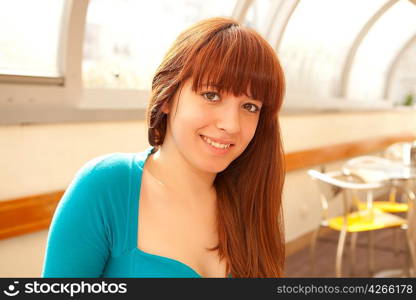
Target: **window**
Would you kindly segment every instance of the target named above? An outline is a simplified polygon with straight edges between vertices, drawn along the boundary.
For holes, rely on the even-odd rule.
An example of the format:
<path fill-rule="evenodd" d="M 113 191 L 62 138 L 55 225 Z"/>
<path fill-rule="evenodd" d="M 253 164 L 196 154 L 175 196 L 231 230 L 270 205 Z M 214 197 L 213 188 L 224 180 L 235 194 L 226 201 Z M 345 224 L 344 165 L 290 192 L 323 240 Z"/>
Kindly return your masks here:
<path fill-rule="evenodd" d="M 59 58 L 59 47 L 61 31 L 62 16 L 65 0 L 4 0 L 1 2 L 0 17 L 0 74 L 36 76 L 55 77 L 62 76 L 58 60 Z"/>
<path fill-rule="evenodd" d="M 413 38 L 407 46 L 403 49 L 404 51 L 398 59 L 396 66 L 392 71 L 392 75 L 391 82 L 387 82 L 389 89 L 385 91 L 389 93 L 386 96 L 391 99 L 396 103 L 403 104 L 408 100 L 409 95 L 415 99 L 416 97 L 416 55 L 414 55 L 416 52 L 416 36 L 413 36 Z"/>
<path fill-rule="evenodd" d="M 340 83 L 341 75 L 347 54 L 358 33 L 375 12 L 387 1 L 375 0 L 358 1 L 340 0 L 336 1 L 330 0 L 315 0 L 313 1 L 300 1 L 291 18 L 284 33 L 279 50 L 281 61 L 286 74 L 288 94 L 303 94 L 309 97 L 316 95 L 315 99 L 328 98 L 339 96 Z"/>
<path fill-rule="evenodd" d="M 225 1 L 219 0 L 202 1 L 198 0 L 157 0 L 147 1 L 125 0 L 91 0 L 88 9 L 86 30 L 84 46 L 83 77 L 84 86 L 88 88 L 135 89 L 151 90 L 151 79 L 159 63 L 178 34 L 184 29 L 200 19 L 216 16 L 231 16 L 236 0 L 230 0 Z"/>
<path fill-rule="evenodd" d="M 399 1 L 388 10 L 376 23 L 363 41 L 358 50 L 350 74 L 347 96 L 356 98 L 365 101 L 370 101 L 373 99 L 383 99 L 387 75 L 388 70 L 395 57 L 408 40 L 415 34 L 416 26 L 416 6 L 409 1 Z M 395 102 L 402 99 L 390 99 Z"/>

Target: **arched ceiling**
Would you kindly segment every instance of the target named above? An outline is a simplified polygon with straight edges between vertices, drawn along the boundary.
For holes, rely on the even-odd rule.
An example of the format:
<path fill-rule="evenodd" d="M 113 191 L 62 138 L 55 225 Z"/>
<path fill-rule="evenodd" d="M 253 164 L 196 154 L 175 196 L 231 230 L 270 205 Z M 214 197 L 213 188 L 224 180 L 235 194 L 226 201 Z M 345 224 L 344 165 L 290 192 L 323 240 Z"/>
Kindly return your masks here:
<path fill-rule="evenodd" d="M 247 25 L 252 26 L 264 35 L 277 50 L 286 74 L 288 95 L 297 98 L 323 99 L 338 98 L 347 101 L 373 102 L 378 101 L 397 102 L 401 96 L 388 91 L 390 86 L 399 86 L 393 82 L 399 77 L 393 75 L 404 50 L 409 48 L 409 42 L 416 33 L 416 9 L 415 0 L 373 0 L 359 1 L 339 0 L 287 1 L 283 0 L 273 1 L 251 1 L 245 20 Z M 414 85 L 416 79 L 410 75 L 406 75 L 407 86 Z M 416 55 L 409 49 L 406 57 Z"/>
<path fill-rule="evenodd" d="M 204 1 L 198 0 L 156 0 L 143 2 L 132 0 L 45 0 L 39 1 L 23 0 L 5 0 L 1 4 L 8 4 L 7 9 L 0 9 L 0 83 L 17 81 L 19 76 L 28 82 L 60 85 L 69 84 L 72 90 L 83 88 L 149 91 L 151 78 L 159 61 L 177 34 L 186 27 L 201 19 L 213 16 L 231 16 L 254 28 L 264 36 L 276 50 L 286 74 L 288 103 L 297 97 L 310 106 L 319 101 L 336 101 L 370 103 L 374 102 L 397 103 L 408 93 L 416 93 L 415 63 L 416 0 L 369 0 L 361 1 L 339 0 L 221 0 Z M 20 10 L 26 5 L 32 5 L 30 9 Z M 53 33 L 42 28 L 55 28 Z M 49 42 L 43 42 L 42 37 L 47 37 Z M 9 17 L 20 14 L 21 18 Z"/>

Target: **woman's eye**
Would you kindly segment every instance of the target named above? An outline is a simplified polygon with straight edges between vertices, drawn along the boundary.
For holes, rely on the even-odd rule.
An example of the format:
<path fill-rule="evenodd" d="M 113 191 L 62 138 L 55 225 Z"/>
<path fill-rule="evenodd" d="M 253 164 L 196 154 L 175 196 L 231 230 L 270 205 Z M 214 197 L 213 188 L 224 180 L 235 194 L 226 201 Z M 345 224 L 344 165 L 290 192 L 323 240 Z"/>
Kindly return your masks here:
<path fill-rule="evenodd" d="M 215 102 L 219 100 L 220 100 L 220 98 L 218 94 L 214 92 L 206 92 L 202 94 L 205 99 L 209 101 Z"/>
<path fill-rule="evenodd" d="M 249 112 L 254 113 L 259 111 L 261 109 L 256 105 L 251 103 L 247 103 L 242 106 L 249 111 Z"/>

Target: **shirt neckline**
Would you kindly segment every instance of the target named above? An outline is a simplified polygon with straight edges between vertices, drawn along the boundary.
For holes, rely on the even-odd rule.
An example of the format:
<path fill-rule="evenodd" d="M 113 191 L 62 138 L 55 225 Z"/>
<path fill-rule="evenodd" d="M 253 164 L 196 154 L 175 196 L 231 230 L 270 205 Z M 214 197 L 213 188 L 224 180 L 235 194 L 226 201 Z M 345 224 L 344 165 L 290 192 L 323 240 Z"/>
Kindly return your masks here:
<path fill-rule="evenodd" d="M 134 170 L 134 174 L 138 174 L 138 188 L 135 189 L 133 193 L 134 208 L 133 219 L 134 220 L 133 224 L 134 228 L 132 230 L 134 237 L 133 236 L 134 246 L 134 250 L 140 254 L 151 257 L 160 259 L 174 263 L 186 269 L 191 272 L 198 277 L 203 278 L 198 272 L 188 265 L 180 261 L 175 259 L 146 252 L 138 248 L 138 224 L 140 201 L 140 197 L 142 178 L 143 171 L 145 163 L 152 152 L 153 148 L 154 147 L 150 147 L 141 153 L 136 153 L 135 158 L 138 167 L 142 171 Z M 144 157 L 142 156 L 144 153 Z"/>

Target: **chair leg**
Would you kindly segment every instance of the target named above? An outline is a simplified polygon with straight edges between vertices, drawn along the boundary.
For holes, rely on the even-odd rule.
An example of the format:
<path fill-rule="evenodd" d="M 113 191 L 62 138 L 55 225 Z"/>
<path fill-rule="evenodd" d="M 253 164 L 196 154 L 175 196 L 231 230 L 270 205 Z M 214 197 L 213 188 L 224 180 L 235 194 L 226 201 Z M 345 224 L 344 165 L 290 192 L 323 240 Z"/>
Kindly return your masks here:
<path fill-rule="evenodd" d="M 336 277 L 341 277 L 342 271 L 342 264 L 343 252 L 345 244 L 347 233 L 346 228 L 343 228 L 340 232 L 337 249 L 336 258 L 335 273 Z"/>
<path fill-rule="evenodd" d="M 317 226 L 319 227 L 313 232 L 312 237 L 310 249 L 310 260 L 311 266 L 310 273 L 311 271 L 311 276 L 313 276 L 315 271 L 315 258 L 316 244 L 318 239 L 321 226 Z"/>
<path fill-rule="evenodd" d="M 408 262 L 409 274 L 411 277 L 416 276 L 416 246 L 412 240 L 409 236 L 407 236 L 408 254 Z"/>
<path fill-rule="evenodd" d="M 373 236 L 374 232 L 373 231 L 369 231 L 368 234 L 368 269 L 369 275 L 371 278 L 374 274 L 374 234 Z"/>
<path fill-rule="evenodd" d="M 404 277 L 411 277 L 411 265 L 410 250 L 408 245 L 406 242 L 405 251 L 405 263 L 403 267 L 403 273 Z"/>
<path fill-rule="evenodd" d="M 407 193 L 409 207 L 408 218 L 407 228 L 406 233 L 406 237 L 409 253 L 410 262 L 409 267 L 411 276 L 416 276 L 416 235 L 415 231 L 416 219 L 416 209 L 415 205 L 416 201 L 416 195 L 412 190 L 408 190 Z"/>
<path fill-rule="evenodd" d="M 358 233 L 357 232 L 353 232 L 351 235 L 350 248 L 350 275 L 353 276 L 355 275 L 356 255 L 356 246 Z"/>
<path fill-rule="evenodd" d="M 398 256 L 400 251 L 399 250 L 399 232 L 402 230 L 399 228 L 393 228 L 394 247 L 394 256 L 396 257 Z"/>
<path fill-rule="evenodd" d="M 393 230 L 393 241 L 394 239 L 393 251 L 396 258 L 398 256 L 400 252 L 399 247 L 399 233 L 401 230 L 400 228 L 396 228 L 394 229 Z M 396 197 L 397 192 L 397 188 L 395 187 L 394 187 L 390 189 L 389 200 L 391 202 L 397 202 L 397 195 Z"/>

